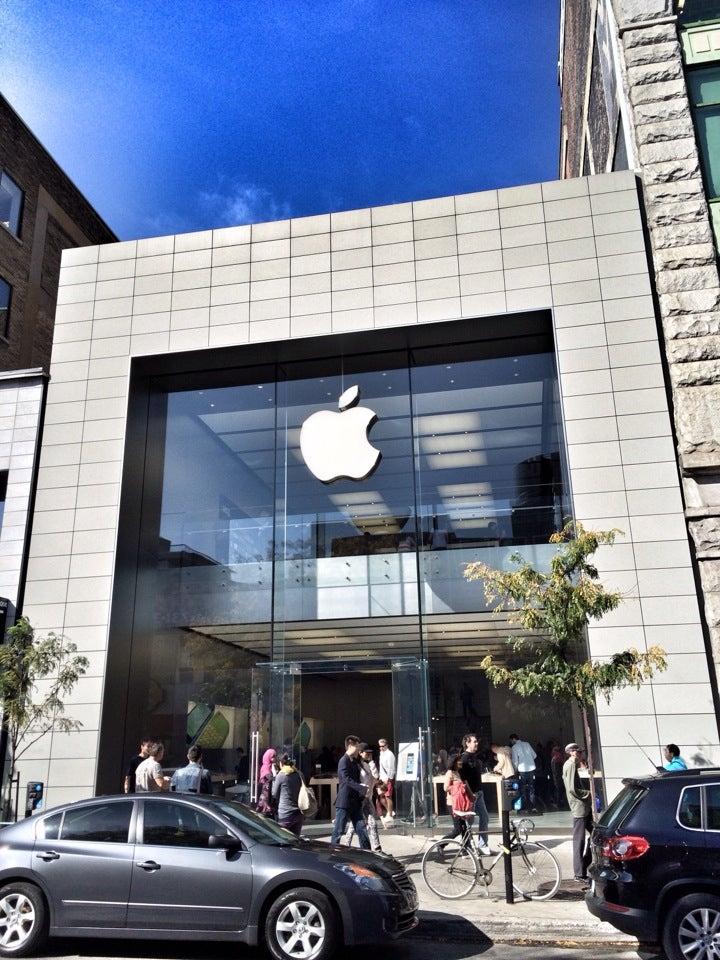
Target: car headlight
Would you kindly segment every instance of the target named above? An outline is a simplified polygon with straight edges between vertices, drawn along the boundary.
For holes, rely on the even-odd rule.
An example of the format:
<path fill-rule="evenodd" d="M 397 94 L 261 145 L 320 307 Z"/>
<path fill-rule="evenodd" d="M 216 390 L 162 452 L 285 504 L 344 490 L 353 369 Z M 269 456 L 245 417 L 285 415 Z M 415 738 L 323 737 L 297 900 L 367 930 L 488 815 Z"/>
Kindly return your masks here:
<path fill-rule="evenodd" d="M 388 885 L 382 877 L 370 869 L 359 864 L 353 863 L 337 863 L 332 865 L 337 869 L 343 872 L 361 886 L 367 889 L 379 891 L 388 889 Z"/>

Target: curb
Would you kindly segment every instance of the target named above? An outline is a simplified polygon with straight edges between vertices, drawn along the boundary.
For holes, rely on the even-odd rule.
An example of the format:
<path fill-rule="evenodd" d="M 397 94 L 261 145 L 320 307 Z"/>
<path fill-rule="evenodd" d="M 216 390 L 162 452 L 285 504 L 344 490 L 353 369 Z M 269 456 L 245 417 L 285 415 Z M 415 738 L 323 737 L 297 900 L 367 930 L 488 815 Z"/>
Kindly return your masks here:
<path fill-rule="evenodd" d="M 483 923 L 482 927 L 471 919 L 455 918 L 430 911 L 419 910 L 420 923 L 410 936 L 411 939 L 464 943 L 501 943 L 531 945 L 592 946 L 633 948 L 639 941 L 616 930 L 605 931 L 591 924 L 566 921 L 561 923 L 556 921 L 524 920 Z"/>

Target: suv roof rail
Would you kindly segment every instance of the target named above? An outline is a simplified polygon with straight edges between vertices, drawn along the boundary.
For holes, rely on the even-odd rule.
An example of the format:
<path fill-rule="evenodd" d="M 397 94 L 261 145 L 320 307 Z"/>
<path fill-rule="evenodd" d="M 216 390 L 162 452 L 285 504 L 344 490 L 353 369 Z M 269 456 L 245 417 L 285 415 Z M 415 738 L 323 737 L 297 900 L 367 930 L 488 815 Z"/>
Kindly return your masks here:
<path fill-rule="evenodd" d="M 655 774 L 644 774 L 623 778 L 623 784 L 640 783 L 650 782 L 655 780 L 664 779 L 676 780 L 686 778 L 710 776 L 717 777 L 720 773 L 720 766 L 709 766 L 705 767 L 697 767 L 679 771 L 658 770 Z"/>

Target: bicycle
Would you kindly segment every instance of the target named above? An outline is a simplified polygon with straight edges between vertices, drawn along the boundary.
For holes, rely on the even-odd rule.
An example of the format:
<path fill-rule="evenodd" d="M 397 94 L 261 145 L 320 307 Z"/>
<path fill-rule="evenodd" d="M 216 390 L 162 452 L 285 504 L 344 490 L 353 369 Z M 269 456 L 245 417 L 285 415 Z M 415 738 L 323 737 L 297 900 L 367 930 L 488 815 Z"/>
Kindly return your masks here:
<path fill-rule="evenodd" d="M 423 857 L 422 866 L 423 879 L 431 891 L 443 899 L 458 899 L 469 894 L 480 881 L 488 897 L 494 869 L 503 856 L 502 848 L 486 866 L 482 856 L 476 851 L 472 830 L 469 826 L 462 839 L 440 839 L 430 846 Z M 510 847 L 513 872 L 513 887 L 520 896 L 532 900 L 549 900 L 556 894 L 560 885 L 561 873 L 559 864 L 553 853 L 540 842 L 528 842 L 527 837 L 534 828 L 534 822 L 525 818 L 511 823 L 512 829 Z"/>

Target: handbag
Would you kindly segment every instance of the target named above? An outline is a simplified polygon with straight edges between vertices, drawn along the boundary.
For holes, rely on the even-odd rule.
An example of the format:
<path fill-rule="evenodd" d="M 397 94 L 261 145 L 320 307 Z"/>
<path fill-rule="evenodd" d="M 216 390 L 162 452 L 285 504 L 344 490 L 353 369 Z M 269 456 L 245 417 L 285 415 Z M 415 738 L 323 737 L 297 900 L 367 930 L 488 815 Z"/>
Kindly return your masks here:
<path fill-rule="evenodd" d="M 318 811 L 318 804 L 316 796 L 313 789 L 307 786 L 301 773 L 301 786 L 298 795 L 298 808 L 303 815 L 309 819 L 314 818 Z"/>
<path fill-rule="evenodd" d="M 452 809 L 452 813 L 467 813 L 473 811 L 473 803 L 472 796 L 467 785 L 464 781 L 454 781 L 451 787 Z"/>

